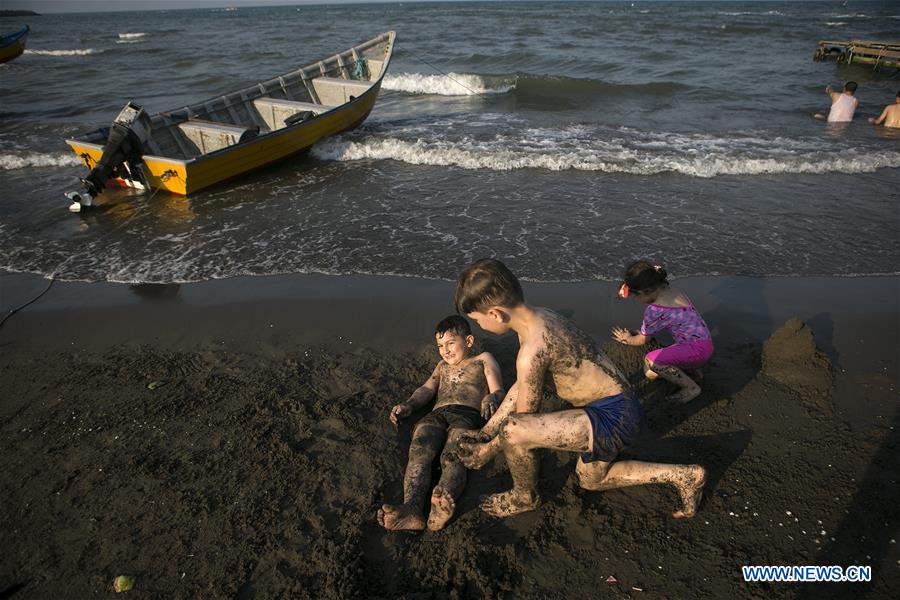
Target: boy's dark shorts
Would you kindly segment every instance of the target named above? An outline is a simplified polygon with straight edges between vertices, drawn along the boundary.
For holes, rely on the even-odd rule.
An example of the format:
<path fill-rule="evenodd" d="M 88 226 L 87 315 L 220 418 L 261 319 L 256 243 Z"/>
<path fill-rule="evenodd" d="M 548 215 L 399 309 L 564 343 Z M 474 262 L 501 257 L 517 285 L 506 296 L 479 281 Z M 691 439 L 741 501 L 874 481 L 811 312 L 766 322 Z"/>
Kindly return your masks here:
<path fill-rule="evenodd" d="M 471 430 L 476 430 L 481 428 L 485 422 L 481 415 L 480 411 L 469 406 L 454 404 L 439 407 L 426 415 L 418 422 L 418 426 L 438 427 L 448 431 L 453 428 Z"/>
<path fill-rule="evenodd" d="M 611 462 L 624 449 L 635 441 L 642 427 L 643 415 L 639 400 L 633 395 L 626 397 L 623 393 L 594 401 L 582 407 L 590 420 L 593 433 L 593 445 L 592 452 L 581 454 L 582 461 L 588 463 L 596 461 Z"/>

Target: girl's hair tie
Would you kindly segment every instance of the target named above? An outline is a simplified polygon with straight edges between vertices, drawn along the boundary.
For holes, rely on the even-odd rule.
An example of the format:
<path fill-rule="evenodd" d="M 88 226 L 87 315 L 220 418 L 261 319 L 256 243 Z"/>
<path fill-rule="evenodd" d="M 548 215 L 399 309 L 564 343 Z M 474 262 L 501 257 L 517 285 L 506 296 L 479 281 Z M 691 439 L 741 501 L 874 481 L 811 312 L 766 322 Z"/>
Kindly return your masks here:
<path fill-rule="evenodd" d="M 623 283 L 620 287 L 618 291 L 618 295 L 619 297 L 624 299 L 628 298 L 630 290 L 627 284 L 628 283 Z"/>
<path fill-rule="evenodd" d="M 662 270 L 662 269 L 661 265 L 654 265 L 654 267 L 653 267 L 656 272 L 661 272 Z"/>

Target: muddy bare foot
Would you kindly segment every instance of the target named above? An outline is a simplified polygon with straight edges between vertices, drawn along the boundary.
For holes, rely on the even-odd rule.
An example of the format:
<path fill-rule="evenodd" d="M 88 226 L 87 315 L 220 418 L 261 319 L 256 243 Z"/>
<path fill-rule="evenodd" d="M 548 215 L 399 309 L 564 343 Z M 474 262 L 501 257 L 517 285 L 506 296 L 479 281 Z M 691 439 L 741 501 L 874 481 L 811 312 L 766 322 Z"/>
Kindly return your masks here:
<path fill-rule="evenodd" d="M 495 517 L 504 518 L 520 513 L 536 509 L 540 505 L 540 501 L 536 494 L 531 493 L 517 494 L 512 491 L 484 496 L 481 500 L 480 506 L 482 510 Z"/>
<path fill-rule="evenodd" d="M 682 502 L 682 509 L 674 512 L 672 517 L 679 518 L 689 518 L 695 516 L 698 507 L 702 497 L 703 490 L 706 480 L 706 473 L 703 467 L 695 465 L 684 468 L 684 473 L 679 473 L 679 477 L 673 482 L 677 489 Z"/>
<path fill-rule="evenodd" d="M 687 403 L 699 396 L 702 390 L 699 386 L 695 385 L 683 388 L 679 391 L 666 397 L 667 401 L 682 403 Z"/>
<path fill-rule="evenodd" d="M 399 504 L 397 505 L 385 504 L 377 511 L 377 519 L 379 524 L 386 529 L 392 531 L 421 531 L 425 528 L 426 524 L 422 515 L 410 506 Z"/>
<path fill-rule="evenodd" d="M 453 515 L 455 510 L 455 502 L 451 495 L 441 486 L 436 486 L 433 491 L 431 502 L 431 509 L 427 523 L 428 530 L 436 531 L 442 529 Z"/>

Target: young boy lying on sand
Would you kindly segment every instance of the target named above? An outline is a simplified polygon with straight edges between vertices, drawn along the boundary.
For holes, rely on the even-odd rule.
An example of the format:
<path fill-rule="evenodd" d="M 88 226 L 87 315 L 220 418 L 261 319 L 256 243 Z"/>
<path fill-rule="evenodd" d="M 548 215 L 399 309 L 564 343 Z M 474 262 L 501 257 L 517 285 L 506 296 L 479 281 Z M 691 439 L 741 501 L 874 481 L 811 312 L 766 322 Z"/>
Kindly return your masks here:
<path fill-rule="evenodd" d="M 434 409 L 418 422 L 413 434 L 404 481 L 404 504 L 384 504 L 377 514 L 378 523 L 389 530 L 419 531 L 426 527 L 423 511 L 425 497 L 429 487 L 432 461 L 441 452 L 441 478 L 431 495 L 431 509 L 427 524 L 429 530 L 440 530 L 453 515 L 456 501 L 465 486 L 466 470 L 457 457 L 457 441 L 463 431 L 479 429 L 493 414 L 503 397 L 502 381 L 498 364 L 489 352 L 472 356 L 474 340 L 469 324 L 462 316 L 454 315 L 444 319 L 436 326 L 435 335 L 438 350 L 442 358 L 425 384 L 416 389 L 407 401 L 392 407 L 389 418 L 394 424 L 437 397 Z"/>
<path fill-rule="evenodd" d="M 467 467 L 478 469 L 503 450 L 513 482 L 511 491 L 486 496 L 480 508 L 494 516 L 505 517 L 535 509 L 540 502 L 537 490 L 538 461 L 534 449 L 543 448 L 581 453 L 575 468 L 579 484 L 587 490 L 602 490 L 655 483 L 669 483 L 677 489 L 683 506 L 672 515 L 678 518 L 695 516 L 705 481 L 705 470 L 700 465 L 675 465 L 634 461 L 616 461 L 618 454 L 635 440 L 643 419 L 641 407 L 624 376 L 602 351 L 597 349 L 592 338 L 552 311 L 526 304 L 520 283 L 502 262 L 484 258 L 467 267 L 460 276 L 456 291 L 456 308 L 485 330 L 497 334 L 516 331 L 520 346 L 516 361 L 517 378 L 500 407 L 480 432 L 465 433 L 459 443 L 459 456 Z M 550 379 L 559 398 L 572 405 L 573 409 L 538 414 L 545 382 Z"/>

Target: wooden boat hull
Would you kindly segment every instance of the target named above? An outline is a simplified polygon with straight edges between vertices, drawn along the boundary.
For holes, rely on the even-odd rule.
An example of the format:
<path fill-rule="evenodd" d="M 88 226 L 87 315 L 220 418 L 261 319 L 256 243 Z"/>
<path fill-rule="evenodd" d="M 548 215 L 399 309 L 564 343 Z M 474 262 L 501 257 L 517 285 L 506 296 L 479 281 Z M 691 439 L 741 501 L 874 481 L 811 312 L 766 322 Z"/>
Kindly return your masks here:
<path fill-rule="evenodd" d="M 275 135 L 236 147 L 219 155 L 210 155 L 190 161 L 184 161 L 149 155 L 143 155 L 143 167 L 147 182 L 153 188 L 158 188 L 180 195 L 189 195 L 207 187 L 233 179 L 307 150 L 319 140 L 357 127 L 364 121 L 374 106 L 380 87 L 379 81 L 375 88 L 339 113 L 324 115 L 314 123 L 280 132 Z M 104 146 L 75 140 L 66 140 L 88 169 L 93 168 L 103 153 Z M 123 187 L 141 187 L 135 181 L 118 178 L 110 182 Z"/>
<path fill-rule="evenodd" d="M 4 63 L 12 60 L 23 54 L 26 47 L 27 38 L 30 30 L 28 26 L 14 34 L 4 37 L 0 43 L 0 63 Z"/>
<path fill-rule="evenodd" d="M 183 159 L 146 153 L 142 156 L 142 177 L 119 177 L 106 183 L 142 188 L 144 182 L 152 188 L 159 188 L 175 194 L 188 195 L 203 189 L 241 176 L 304 151 L 322 139 L 357 127 L 366 119 L 375 105 L 393 48 L 394 34 L 389 32 L 383 61 L 377 79 L 370 81 L 368 89 L 356 97 L 350 96 L 349 100 L 301 122 L 263 133 L 249 140 L 191 158 Z M 104 143 L 75 138 L 66 141 L 89 169 L 94 167 L 104 151 Z M 348 85 L 359 85 L 355 80 L 348 80 Z M 267 96 L 255 100 L 270 100 Z M 159 113 L 167 118 L 171 113 Z M 337 79 L 324 77 L 334 83 Z M 180 125 L 192 122 L 188 119 Z"/>

